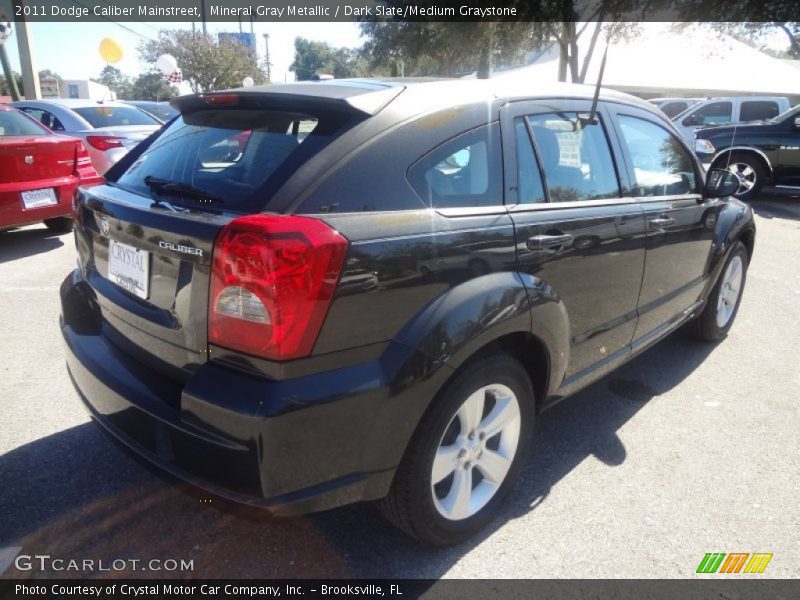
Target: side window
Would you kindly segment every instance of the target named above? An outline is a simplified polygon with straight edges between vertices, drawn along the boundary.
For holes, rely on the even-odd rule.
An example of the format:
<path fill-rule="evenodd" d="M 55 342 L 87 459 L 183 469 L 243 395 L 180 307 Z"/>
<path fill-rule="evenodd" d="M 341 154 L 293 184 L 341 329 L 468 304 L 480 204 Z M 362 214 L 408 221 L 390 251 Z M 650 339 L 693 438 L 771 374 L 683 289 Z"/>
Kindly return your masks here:
<path fill-rule="evenodd" d="M 525 204 L 540 203 L 545 201 L 544 191 L 539 168 L 525 121 L 521 118 L 516 118 L 515 123 L 516 151 L 518 178 L 518 188 L 519 204 Z"/>
<path fill-rule="evenodd" d="M 689 153 L 676 137 L 663 128 L 647 120 L 628 116 L 619 116 L 619 122 L 624 143 L 633 162 L 636 188 L 635 196 L 661 196 L 693 193 L 698 190 L 693 161 Z"/>
<path fill-rule="evenodd" d="M 503 205 L 502 184 L 502 162 L 499 127 L 495 122 L 462 134 L 437 147 L 414 164 L 409 171 L 409 180 L 416 191 L 429 205 L 440 208 Z"/>
<path fill-rule="evenodd" d="M 602 124 L 582 126 L 576 113 L 559 112 L 533 115 L 528 117 L 542 164 L 549 196 L 551 202 L 566 202 L 620 197 L 619 185 L 608 142 Z"/>
<path fill-rule="evenodd" d="M 743 101 L 740 110 L 740 121 L 752 121 L 772 118 L 778 115 L 780 111 L 777 103 L 773 101 Z"/>
<path fill-rule="evenodd" d="M 21 108 L 24 112 L 39 122 L 53 131 L 64 131 L 64 128 L 60 121 L 51 113 L 42 109 L 28 108 Z"/>
<path fill-rule="evenodd" d="M 685 118 L 682 123 L 685 126 L 692 126 L 697 125 L 702 126 L 728 123 L 732 121 L 732 103 L 728 101 L 722 101 L 720 102 L 713 102 L 701 107 Z"/>

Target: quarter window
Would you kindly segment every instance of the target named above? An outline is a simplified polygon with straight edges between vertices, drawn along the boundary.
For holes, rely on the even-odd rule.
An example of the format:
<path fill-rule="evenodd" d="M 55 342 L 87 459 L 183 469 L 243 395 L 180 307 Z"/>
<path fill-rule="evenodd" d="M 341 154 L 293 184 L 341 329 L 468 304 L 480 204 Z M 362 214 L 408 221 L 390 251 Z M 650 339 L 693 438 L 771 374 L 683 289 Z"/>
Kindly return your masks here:
<path fill-rule="evenodd" d="M 440 208 L 457 207 L 469 207 L 502 205 L 502 162 L 499 129 L 496 123 L 478 128 L 458 136 L 434 149 L 409 169 L 409 179 L 417 193 L 431 206 Z"/>
<path fill-rule="evenodd" d="M 545 177 L 545 181 L 551 202 L 566 202 L 620 197 L 619 186 L 609 146 L 602 124 L 583 126 L 575 113 L 560 112 L 534 115 L 528 117 L 540 157 Z"/>
<path fill-rule="evenodd" d="M 658 196 L 688 194 L 697 191 L 694 163 L 689 153 L 676 137 L 663 128 L 649 121 L 635 117 L 619 116 L 619 122 L 624 143 L 633 162 L 635 178 L 635 196 Z"/>

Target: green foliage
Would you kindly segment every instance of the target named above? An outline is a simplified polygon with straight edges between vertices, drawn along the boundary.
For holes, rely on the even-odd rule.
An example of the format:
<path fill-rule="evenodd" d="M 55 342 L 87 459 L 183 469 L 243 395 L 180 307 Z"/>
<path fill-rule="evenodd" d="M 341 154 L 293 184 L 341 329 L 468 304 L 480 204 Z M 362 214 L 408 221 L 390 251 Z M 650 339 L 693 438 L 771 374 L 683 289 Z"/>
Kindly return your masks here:
<path fill-rule="evenodd" d="M 308 80 L 315 74 L 327 74 L 339 78 L 363 77 L 368 75 L 369 66 L 358 50 L 347 48 L 335 48 L 324 42 L 312 41 L 298 36 L 294 41 L 295 49 L 295 57 L 290 69 L 299 81 Z"/>
<path fill-rule="evenodd" d="M 168 83 L 159 72 L 151 72 L 140 75 L 136 78 L 131 85 L 131 93 L 130 97 L 125 99 L 136 100 L 161 101 L 170 99 L 179 96 L 179 91 L 177 87 Z"/>
<path fill-rule="evenodd" d="M 220 44 L 215 37 L 186 30 L 161 30 L 157 40 L 142 43 L 139 48 L 139 54 L 143 61 L 154 64 L 160 54 L 170 54 L 174 56 L 183 74 L 183 79 L 188 82 L 195 93 L 241 87 L 243 79 L 248 76 L 252 77 L 257 85 L 267 82 L 266 77 L 259 67 L 257 61 L 251 57 L 246 47 L 237 43 L 228 43 Z"/>
<path fill-rule="evenodd" d="M 131 81 L 129 77 L 123 74 L 121 70 L 111 65 L 107 65 L 102 70 L 99 77 L 95 81 L 106 86 L 112 91 L 116 93 L 118 99 L 130 99 L 131 91 Z"/>
<path fill-rule="evenodd" d="M 7 96 L 11 96 L 11 87 L 6 79 L 5 75 L 0 75 L 0 95 Z M 23 94 L 22 78 L 19 73 L 13 72 L 13 76 L 16 81 L 18 90 Z"/>

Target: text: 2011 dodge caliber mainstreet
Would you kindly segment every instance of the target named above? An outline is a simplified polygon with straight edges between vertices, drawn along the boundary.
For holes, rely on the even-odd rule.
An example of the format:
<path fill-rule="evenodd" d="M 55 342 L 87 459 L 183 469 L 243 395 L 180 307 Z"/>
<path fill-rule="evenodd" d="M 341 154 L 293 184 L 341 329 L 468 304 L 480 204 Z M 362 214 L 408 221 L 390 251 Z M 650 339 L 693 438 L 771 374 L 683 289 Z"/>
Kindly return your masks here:
<path fill-rule="evenodd" d="M 486 523 L 514 484 L 537 411 L 587 385 L 683 324 L 706 341 L 724 338 L 736 314 L 756 233 L 750 208 L 727 197 L 739 184 L 728 171 L 712 171 L 706 180 L 697 161 L 666 118 L 649 104 L 619 93 L 602 92 L 592 113 L 592 89 L 568 85 L 544 89 L 489 80 L 424 82 L 341 81 L 280 85 L 181 98 L 173 103 L 183 113 L 107 172 L 108 184 L 79 192 L 75 205 L 79 267 L 62 284 L 63 329 L 71 376 L 96 420 L 133 449 L 177 475 L 221 495 L 290 515 L 378 498 L 390 520 L 418 538 L 437 545 L 460 541 Z"/>

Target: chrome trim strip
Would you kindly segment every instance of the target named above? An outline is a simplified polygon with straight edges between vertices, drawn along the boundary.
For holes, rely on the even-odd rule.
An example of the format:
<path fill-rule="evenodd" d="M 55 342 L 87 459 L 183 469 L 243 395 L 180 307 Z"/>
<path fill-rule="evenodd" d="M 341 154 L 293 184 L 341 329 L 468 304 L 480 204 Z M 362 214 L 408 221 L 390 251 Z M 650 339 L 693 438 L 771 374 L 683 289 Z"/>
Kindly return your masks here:
<path fill-rule="evenodd" d="M 772 170 L 771 162 L 764 152 L 756 148 L 748 146 L 733 146 L 722 150 L 713 156 L 710 162 L 712 163 L 719 157 L 725 153 L 737 150 L 741 150 L 750 151 L 754 152 L 758 154 L 764 159 L 770 170 Z"/>

